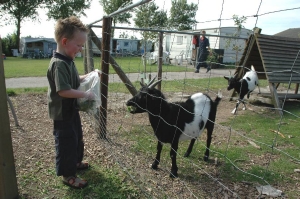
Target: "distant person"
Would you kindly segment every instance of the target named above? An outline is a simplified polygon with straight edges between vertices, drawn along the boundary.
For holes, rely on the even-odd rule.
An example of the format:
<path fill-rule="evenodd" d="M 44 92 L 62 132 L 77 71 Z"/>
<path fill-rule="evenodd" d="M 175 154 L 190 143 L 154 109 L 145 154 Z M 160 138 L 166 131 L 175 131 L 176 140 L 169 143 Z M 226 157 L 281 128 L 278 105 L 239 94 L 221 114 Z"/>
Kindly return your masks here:
<path fill-rule="evenodd" d="M 47 96 L 48 100 L 48 106 L 49 116 L 53 121 L 53 132 L 55 140 L 56 158 L 56 172 L 57 176 L 62 176 L 63 183 L 74 188 L 82 188 L 87 185 L 87 181 L 76 176 L 77 169 L 89 169 L 89 164 L 83 161 L 84 151 L 84 147 L 82 126 L 77 103 L 77 98 L 86 98 L 90 100 L 96 96 L 91 92 L 85 92 L 77 90 L 81 81 L 88 75 L 81 75 L 80 77 L 73 61 L 77 53 L 80 52 L 87 39 L 88 29 L 79 19 L 73 16 L 67 18 L 58 20 L 55 26 L 55 39 L 57 43 L 57 49 L 50 61 L 47 73 L 47 78 L 49 83 Z"/>
<path fill-rule="evenodd" d="M 210 46 L 208 38 L 205 37 L 206 31 L 202 31 L 202 34 L 200 38 L 199 39 L 199 43 L 198 56 L 196 68 L 195 73 L 199 73 L 200 67 L 202 66 L 207 69 L 207 72 L 211 69 L 210 66 L 207 65 L 206 60 L 208 56 L 210 50 Z"/>
<path fill-rule="evenodd" d="M 171 64 L 170 54 L 172 54 L 168 51 L 165 51 L 166 57 L 166 61 L 169 63 L 167 64 Z"/>
<path fill-rule="evenodd" d="M 195 61 L 197 58 L 197 49 L 199 46 L 199 39 L 198 35 L 194 35 L 192 41 L 192 59 L 191 57 L 192 61 Z"/>
<path fill-rule="evenodd" d="M 117 43 L 116 50 L 116 56 L 119 56 L 120 52 L 120 47 L 119 43 Z"/>

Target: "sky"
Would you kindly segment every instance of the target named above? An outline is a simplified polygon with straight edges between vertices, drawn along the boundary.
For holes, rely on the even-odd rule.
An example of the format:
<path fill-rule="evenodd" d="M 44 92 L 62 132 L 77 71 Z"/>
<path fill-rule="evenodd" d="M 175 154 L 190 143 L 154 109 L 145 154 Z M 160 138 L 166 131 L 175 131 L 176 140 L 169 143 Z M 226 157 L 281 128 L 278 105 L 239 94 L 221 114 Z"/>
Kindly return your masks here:
<path fill-rule="evenodd" d="M 198 10 L 195 19 L 200 23 L 197 23 L 197 29 L 201 29 L 221 27 L 231 27 L 235 25 L 232 19 L 231 19 L 233 15 L 243 16 L 247 17 L 246 23 L 243 24 L 245 28 L 252 30 L 254 27 L 258 27 L 262 29 L 262 34 L 272 35 L 283 31 L 290 28 L 300 28 L 300 19 L 299 15 L 300 11 L 300 0 L 241 0 L 211 0 L 207 1 L 201 0 L 187 0 L 188 3 L 194 3 L 198 5 Z M 47 20 L 44 10 L 40 10 L 39 15 L 41 20 L 33 22 L 29 20 L 22 23 L 21 30 L 21 37 L 29 36 L 34 37 L 39 37 L 54 38 L 54 30 L 55 20 Z M 104 15 L 103 10 L 99 3 L 99 0 L 92 0 L 90 9 L 86 10 L 87 17 L 80 17 L 84 24 L 89 24 L 101 19 Z M 8 35 L 6 34 L 11 34 L 16 30 L 16 26 L 4 26 L 0 22 L 0 34 L 2 38 Z M 152 0 L 162 9 L 168 12 L 171 6 L 171 0 Z M 218 21 L 219 18 L 228 20 Z M 122 26 L 120 23 L 116 26 Z M 138 2 L 138 0 L 134 0 L 134 2 Z M 117 33 L 115 37 L 119 37 Z M 252 17 L 256 15 L 259 17 Z M 97 23 L 101 25 L 101 22 Z"/>

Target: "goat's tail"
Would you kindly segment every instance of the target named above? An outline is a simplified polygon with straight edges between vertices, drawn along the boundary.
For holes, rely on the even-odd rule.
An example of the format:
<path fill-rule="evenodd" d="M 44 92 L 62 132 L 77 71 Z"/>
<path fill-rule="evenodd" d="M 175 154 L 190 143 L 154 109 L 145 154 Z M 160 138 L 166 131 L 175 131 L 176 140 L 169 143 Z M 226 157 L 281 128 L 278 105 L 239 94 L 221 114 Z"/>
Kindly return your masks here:
<path fill-rule="evenodd" d="M 255 72 L 256 71 L 253 65 L 251 65 L 251 70 Z"/>
<path fill-rule="evenodd" d="M 218 105 L 222 98 L 222 95 L 221 90 L 219 90 L 216 98 L 215 99 L 214 103 L 216 107 Z"/>

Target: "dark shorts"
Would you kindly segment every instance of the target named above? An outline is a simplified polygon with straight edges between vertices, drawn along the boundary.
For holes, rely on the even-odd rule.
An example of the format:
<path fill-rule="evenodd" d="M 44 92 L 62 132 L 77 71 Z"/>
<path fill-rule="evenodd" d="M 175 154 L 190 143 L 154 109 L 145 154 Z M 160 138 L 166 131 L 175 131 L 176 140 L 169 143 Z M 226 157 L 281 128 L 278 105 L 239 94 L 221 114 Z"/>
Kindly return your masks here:
<path fill-rule="evenodd" d="M 55 138 L 56 160 L 56 172 L 57 176 L 74 176 L 76 173 L 76 164 L 82 161 L 83 157 L 83 152 L 84 148 L 83 137 L 81 122 L 80 117 L 77 110 L 73 117 L 69 120 L 65 121 L 61 121 L 55 120 L 54 123 L 54 127 L 53 134 Z"/>

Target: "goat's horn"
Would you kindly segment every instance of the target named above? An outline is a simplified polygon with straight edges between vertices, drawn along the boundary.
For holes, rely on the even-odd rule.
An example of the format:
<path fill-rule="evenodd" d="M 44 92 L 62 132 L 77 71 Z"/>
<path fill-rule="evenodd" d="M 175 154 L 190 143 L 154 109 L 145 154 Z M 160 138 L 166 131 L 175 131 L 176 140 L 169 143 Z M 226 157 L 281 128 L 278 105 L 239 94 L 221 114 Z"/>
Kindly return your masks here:
<path fill-rule="evenodd" d="M 157 81 L 148 86 L 148 88 L 153 88 L 163 80 L 161 79 Z"/>
<path fill-rule="evenodd" d="M 148 85 L 148 87 L 154 82 L 157 76 L 156 76 L 152 79 L 151 79 L 147 85 Z"/>
<path fill-rule="evenodd" d="M 147 85 L 144 83 L 144 78 L 141 78 L 140 85 L 143 87 Z"/>

